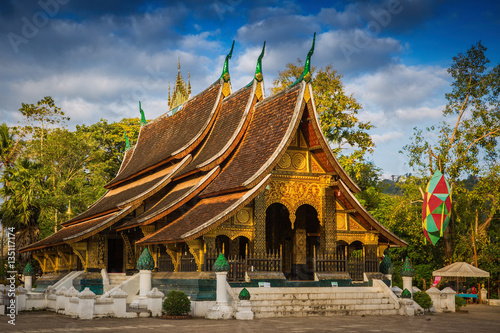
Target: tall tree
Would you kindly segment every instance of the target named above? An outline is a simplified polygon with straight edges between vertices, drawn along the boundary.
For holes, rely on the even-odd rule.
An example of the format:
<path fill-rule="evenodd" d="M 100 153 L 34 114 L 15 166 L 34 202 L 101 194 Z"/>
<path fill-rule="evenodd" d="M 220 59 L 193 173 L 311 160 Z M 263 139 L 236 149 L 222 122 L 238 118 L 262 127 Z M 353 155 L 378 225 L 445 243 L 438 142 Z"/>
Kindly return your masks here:
<path fill-rule="evenodd" d="M 3 185 L 0 189 L 0 195 L 5 199 L 0 208 L 0 216 L 4 227 L 15 227 L 17 232 L 16 246 L 22 246 L 33 242 L 37 238 L 38 220 L 40 213 L 40 198 L 45 194 L 43 176 L 40 171 L 43 165 L 26 159 L 17 160 L 14 165 L 5 169 L 1 179 Z"/>
<path fill-rule="evenodd" d="M 374 126 L 369 122 L 363 122 L 358 118 L 358 114 L 362 107 L 352 95 L 347 95 L 341 80 L 343 76 L 333 69 L 332 65 L 329 65 L 317 71 L 314 66 L 311 68 L 313 89 L 316 106 L 323 132 L 330 143 L 334 153 L 340 157 L 340 161 L 343 166 L 349 173 L 359 174 L 362 170 L 357 168 L 359 162 L 364 160 L 365 154 L 373 152 L 374 144 L 367 131 Z M 284 89 L 294 82 L 302 74 L 304 67 L 301 60 L 299 58 L 296 64 L 292 63 L 287 64 L 285 71 L 280 71 L 277 79 L 273 81 L 271 90 L 274 94 Z"/>
<path fill-rule="evenodd" d="M 43 153 L 44 138 L 46 134 L 46 130 L 52 125 L 57 125 L 55 126 L 63 125 L 66 121 L 70 120 L 60 108 L 56 106 L 54 101 L 51 96 L 46 96 L 35 104 L 30 104 L 22 103 L 22 106 L 19 110 L 26 120 L 26 125 L 23 127 L 24 131 L 40 139 L 40 155 L 44 154 Z"/>
<path fill-rule="evenodd" d="M 479 42 L 469 48 L 466 53 L 460 53 L 453 58 L 453 62 L 448 72 L 454 80 L 452 84 L 452 91 L 446 95 L 448 103 L 443 113 L 444 120 L 440 125 L 428 127 L 424 130 L 415 128 L 411 143 L 403 147 L 410 160 L 409 165 L 424 175 L 429 176 L 433 174 L 435 170 L 439 170 L 447 177 L 453 191 L 457 192 L 458 181 L 468 174 L 478 175 L 480 168 L 488 168 L 498 155 L 497 139 L 500 135 L 500 117 L 499 104 L 500 82 L 500 65 L 488 69 L 489 60 L 485 55 L 486 48 Z M 450 260 L 452 256 L 452 241 L 454 225 L 460 212 L 453 208 L 451 217 L 450 226 L 444 234 L 445 248 L 445 255 Z M 429 140 L 435 136 L 436 140 Z"/>

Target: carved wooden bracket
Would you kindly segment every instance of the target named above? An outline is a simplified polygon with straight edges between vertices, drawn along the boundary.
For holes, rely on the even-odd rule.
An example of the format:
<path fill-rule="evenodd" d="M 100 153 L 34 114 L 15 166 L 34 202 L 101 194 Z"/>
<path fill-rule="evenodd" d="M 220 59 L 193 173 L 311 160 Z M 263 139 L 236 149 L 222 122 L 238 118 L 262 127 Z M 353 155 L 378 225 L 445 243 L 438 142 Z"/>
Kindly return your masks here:
<path fill-rule="evenodd" d="M 46 264 L 44 256 L 38 253 L 33 253 L 33 257 L 38 261 L 42 270 L 42 273 L 45 274 L 46 268 Z"/>
<path fill-rule="evenodd" d="M 87 272 L 88 266 L 88 258 L 87 243 L 75 243 L 70 245 L 73 250 L 73 253 L 78 256 L 81 262 L 85 272 Z"/>
<path fill-rule="evenodd" d="M 58 269 L 57 264 L 57 256 L 53 255 L 52 256 L 45 252 L 44 254 L 44 258 L 48 259 L 55 273 L 57 273 Z"/>
<path fill-rule="evenodd" d="M 174 272 L 178 272 L 179 265 L 180 261 L 178 259 L 178 252 L 176 247 L 171 245 L 172 244 L 167 244 L 166 246 L 166 250 L 167 254 L 171 257 L 173 265 L 174 265 Z"/>
<path fill-rule="evenodd" d="M 61 258 L 63 260 L 68 270 L 71 270 L 71 256 L 68 254 L 66 254 L 60 250 L 57 250 L 57 253 L 60 259 Z"/>
<path fill-rule="evenodd" d="M 203 242 L 200 240 L 191 240 L 193 241 L 188 241 L 186 242 L 189 248 L 189 251 L 193 256 L 195 260 L 197 267 L 197 272 L 201 272 L 202 265 L 203 259 Z"/>

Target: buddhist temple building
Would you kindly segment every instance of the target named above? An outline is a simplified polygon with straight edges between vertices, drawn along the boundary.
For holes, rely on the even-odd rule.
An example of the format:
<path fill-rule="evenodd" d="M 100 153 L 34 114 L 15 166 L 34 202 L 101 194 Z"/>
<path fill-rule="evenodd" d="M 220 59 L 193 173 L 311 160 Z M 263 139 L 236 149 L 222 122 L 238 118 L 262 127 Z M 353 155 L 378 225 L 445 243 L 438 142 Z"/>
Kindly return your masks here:
<path fill-rule="evenodd" d="M 265 96 L 262 62 L 264 48 L 258 59 L 254 78 L 245 86 L 233 91 L 228 64 L 233 50 L 227 55 L 221 76 L 203 91 L 192 97 L 190 82 L 186 85 L 180 74 L 180 64 L 175 86 L 169 98 L 169 112 L 142 125 L 137 142 L 126 151 L 122 164 L 115 178 L 105 185 L 106 193 L 83 213 L 64 222 L 58 232 L 25 248 L 39 262 L 44 274 L 59 274 L 74 270 L 134 274 L 137 270 L 137 258 L 147 246 L 155 261 L 155 272 L 188 273 L 210 271 L 218 254 L 223 252 L 232 266 L 229 278 L 236 281 L 244 279 L 244 271 L 269 271 L 281 273 L 288 279 L 312 280 L 316 271 L 348 272 L 353 280 L 362 279 L 363 272 L 378 272 L 379 258 L 387 247 L 399 247 L 408 245 L 370 215 L 354 196 L 360 189 L 339 164 L 321 130 L 316 111 L 310 69 L 310 60 L 314 47 L 313 42 L 302 76 L 286 89 L 271 96 Z"/>

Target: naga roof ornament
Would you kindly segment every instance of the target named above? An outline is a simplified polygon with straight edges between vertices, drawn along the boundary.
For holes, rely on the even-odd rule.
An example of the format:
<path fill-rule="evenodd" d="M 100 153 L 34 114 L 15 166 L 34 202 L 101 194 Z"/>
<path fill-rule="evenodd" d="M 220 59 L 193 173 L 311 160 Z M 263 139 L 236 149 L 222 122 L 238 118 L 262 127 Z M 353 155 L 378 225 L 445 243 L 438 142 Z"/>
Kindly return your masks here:
<path fill-rule="evenodd" d="M 126 150 L 130 148 L 130 144 L 129 139 L 125 131 L 124 132 L 124 137 L 126 146 L 125 148 Z"/>
<path fill-rule="evenodd" d="M 259 82 L 260 82 L 263 80 L 262 69 L 262 59 L 264 55 L 266 42 L 264 41 L 263 47 L 261 52 L 258 58 L 257 64 L 254 78 Z"/>
<path fill-rule="evenodd" d="M 143 111 L 141 106 L 141 102 L 139 100 L 139 107 L 141 115 L 140 125 L 142 126 L 143 125 L 147 124 L 147 121 L 145 117 L 144 111 Z"/>
<path fill-rule="evenodd" d="M 310 61 L 312 55 L 313 55 L 315 43 L 315 37 L 316 33 L 314 33 L 313 40 L 313 42 L 310 50 L 308 53 L 305 63 L 303 72 L 299 78 L 293 83 L 289 86 L 291 87 L 299 83 L 303 80 L 308 83 L 309 81 L 310 83 L 312 76 L 311 78 Z"/>
<path fill-rule="evenodd" d="M 233 40 L 232 46 L 230 51 L 228 55 L 226 57 L 223 69 L 221 76 L 222 79 L 223 77 L 224 82 L 228 82 L 230 79 L 228 64 L 229 64 L 229 59 L 231 59 L 235 41 Z"/>

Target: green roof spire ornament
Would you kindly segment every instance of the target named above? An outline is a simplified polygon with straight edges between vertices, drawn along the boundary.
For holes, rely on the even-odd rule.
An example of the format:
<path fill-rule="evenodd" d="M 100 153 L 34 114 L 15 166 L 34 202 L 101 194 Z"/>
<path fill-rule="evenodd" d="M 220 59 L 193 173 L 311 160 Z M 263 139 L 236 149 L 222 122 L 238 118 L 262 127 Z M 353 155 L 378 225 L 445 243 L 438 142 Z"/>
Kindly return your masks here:
<path fill-rule="evenodd" d="M 379 266 L 379 271 L 383 274 L 393 274 L 394 272 L 394 266 L 388 254 L 384 251 L 385 256 L 383 258 Z"/>
<path fill-rule="evenodd" d="M 141 115 L 140 125 L 142 126 L 143 125 L 147 124 L 147 121 L 145 117 L 144 111 L 143 111 L 141 106 L 141 102 L 139 100 L 139 107 Z"/>
<path fill-rule="evenodd" d="M 262 69 L 262 59 L 264 55 L 266 42 L 264 41 L 263 47 L 260 55 L 259 55 L 256 67 L 255 75 L 254 78 L 259 82 L 261 82 L 263 80 Z"/>
<path fill-rule="evenodd" d="M 129 139 L 125 131 L 124 132 L 124 136 L 126 147 L 125 146 L 126 150 L 130 148 L 130 144 Z"/>
<path fill-rule="evenodd" d="M 242 300 L 250 300 L 250 295 L 249 291 L 245 288 L 243 288 L 240 292 L 238 296 L 239 299 Z"/>
<path fill-rule="evenodd" d="M 213 270 L 216 272 L 227 272 L 230 270 L 230 266 L 223 253 L 220 253 L 215 263 L 214 262 Z"/>
<path fill-rule="evenodd" d="M 140 270 L 153 270 L 155 266 L 155 264 L 154 260 L 149 251 L 147 247 L 143 250 L 143 251 L 139 258 L 137 262 L 137 268 Z"/>
<path fill-rule="evenodd" d="M 223 69 L 221 76 L 222 79 L 223 77 L 224 82 L 228 82 L 230 78 L 229 74 L 229 70 L 228 66 L 229 62 L 229 59 L 231 59 L 235 41 L 233 40 L 232 46 L 230 52 L 226 57 Z"/>
<path fill-rule="evenodd" d="M 410 261 L 408 257 L 406 257 L 404 264 L 400 271 L 400 275 L 403 277 L 412 277 L 415 275 L 415 271 L 413 267 L 411 265 Z"/>
<path fill-rule="evenodd" d="M 412 295 L 410 291 L 409 290 L 405 288 L 402 292 L 400 297 L 403 298 L 411 298 Z"/>
<path fill-rule="evenodd" d="M 28 262 L 25 267 L 23 271 L 23 275 L 26 276 L 33 276 L 34 272 L 34 270 L 31 264 Z"/>
<path fill-rule="evenodd" d="M 315 37 L 316 33 L 314 33 L 313 40 L 313 42 L 310 50 L 308 53 L 305 63 L 303 72 L 299 78 L 293 83 L 289 86 L 291 87 L 299 83 L 303 80 L 307 82 L 310 82 L 312 77 L 311 76 L 310 60 L 312 55 L 313 55 L 315 43 Z"/>

